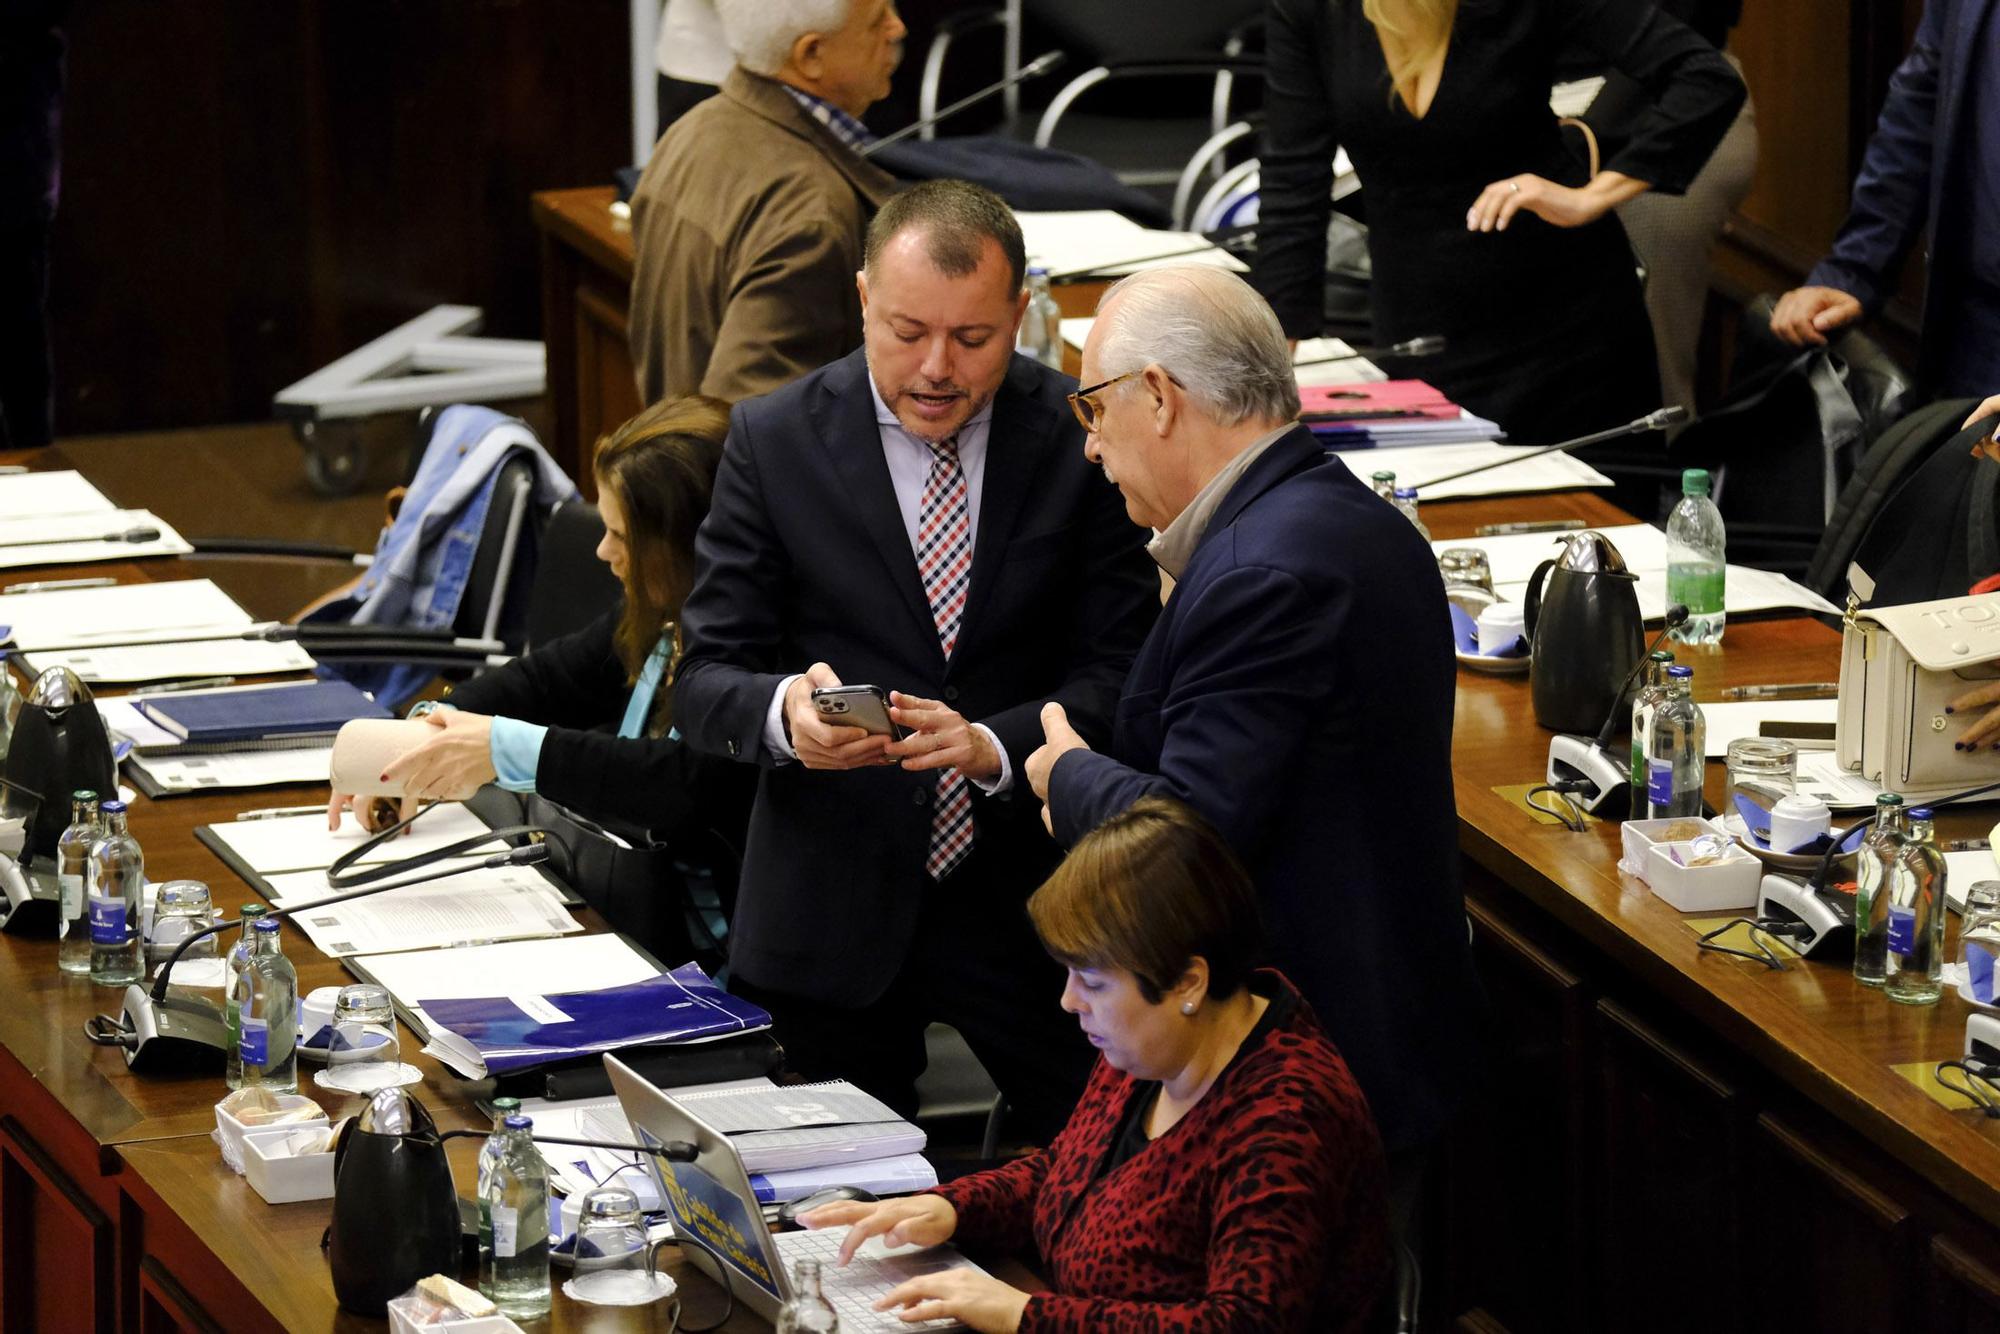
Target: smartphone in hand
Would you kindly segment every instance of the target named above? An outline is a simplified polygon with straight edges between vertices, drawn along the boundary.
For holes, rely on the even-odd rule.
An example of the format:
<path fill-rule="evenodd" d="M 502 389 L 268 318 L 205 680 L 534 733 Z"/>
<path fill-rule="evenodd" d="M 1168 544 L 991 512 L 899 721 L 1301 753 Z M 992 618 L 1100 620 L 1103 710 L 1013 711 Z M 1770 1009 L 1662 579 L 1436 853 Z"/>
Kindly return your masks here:
<path fill-rule="evenodd" d="M 891 721 L 889 693 L 875 685 L 843 685 L 813 689 L 811 696 L 816 712 L 822 720 L 834 725 L 858 727 L 872 735 L 883 735 L 899 742 L 909 735 L 909 730 Z"/>

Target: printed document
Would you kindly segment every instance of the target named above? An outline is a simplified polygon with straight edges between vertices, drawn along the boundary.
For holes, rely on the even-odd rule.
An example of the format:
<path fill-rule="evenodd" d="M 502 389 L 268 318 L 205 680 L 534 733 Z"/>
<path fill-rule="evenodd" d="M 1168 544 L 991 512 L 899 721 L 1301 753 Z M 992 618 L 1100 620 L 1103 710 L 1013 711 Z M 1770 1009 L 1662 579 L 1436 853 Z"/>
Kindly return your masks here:
<path fill-rule="evenodd" d="M 1398 484 L 1417 487 L 1420 505 L 1431 500 L 1540 491 L 1570 490 L 1611 485 L 1609 478 L 1570 454 L 1556 453 L 1525 460 L 1519 447 L 1490 442 L 1457 444 L 1418 445 L 1339 451 L 1334 455 L 1365 480 L 1376 470 L 1395 471 Z M 1425 479 L 1445 476 L 1504 459 L 1512 459 L 1505 466 L 1436 486 L 1427 485 Z M 1496 539 L 1477 539 L 1449 545 L 1480 545 Z"/>
<path fill-rule="evenodd" d="M 89 684 L 129 684 L 219 676 L 275 675 L 311 670 L 316 664 L 314 657 L 297 644 L 226 639 L 155 643 L 115 647 L 78 647 L 28 651 L 19 656 L 24 670 L 33 676 L 53 666 L 67 666 Z"/>
<path fill-rule="evenodd" d="M 611 932 L 463 947 L 457 949 L 355 956 L 347 963 L 350 970 L 387 988 L 427 1043 L 431 1026 L 419 1003 L 425 998 L 479 999 L 492 996 L 498 988 L 508 994 L 536 997 L 587 989 L 627 985 L 660 975 L 660 971 L 623 938 Z"/>
<path fill-rule="evenodd" d="M 584 928 L 568 913 L 556 888 L 531 867 L 488 868 L 472 862 L 463 874 L 383 892 L 379 895 L 316 909 L 291 919 L 325 955 L 333 956 L 441 949 L 500 941 L 542 938 L 581 932 Z M 323 873 L 308 870 L 269 877 L 276 907 L 283 908 L 329 896 Z"/>
<path fill-rule="evenodd" d="M 190 553 L 194 548 L 159 517 L 145 510 L 113 510 L 90 513 L 11 518 L 0 523 L 0 568 L 9 569 L 41 565 L 81 563 Z M 152 529 L 158 535 L 146 541 L 95 540 L 113 534 L 119 534 L 136 529 Z"/>
<path fill-rule="evenodd" d="M 292 871 L 317 871 L 331 866 L 341 855 L 370 838 L 350 810 L 343 813 L 339 831 L 329 831 L 322 811 L 257 820 L 220 823 L 209 826 L 210 832 L 259 876 Z M 489 826 L 463 804 L 449 803 L 428 810 L 408 831 L 371 852 L 360 864 L 378 864 L 430 852 L 488 831 Z M 493 842 L 467 855 L 483 857 L 505 852 L 504 844 Z"/>
<path fill-rule="evenodd" d="M 1705 721 L 1705 755 L 1715 759 L 1726 758 L 1729 743 L 1737 739 L 1758 736 L 1761 725 L 1766 722 L 1832 724 L 1837 720 L 1838 699 L 1759 700 L 1736 702 L 1700 702 Z M 1801 751 L 1830 749 L 1832 742 L 1820 746 L 1800 745 Z"/>
<path fill-rule="evenodd" d="M 1149 230 L 1108 209 L 1017 213 L 1030 262 L 1047 267 L 1053 277 L 1090 275 L 1121 276 L 1146 268 L 1170 264 L 1209 264 L 1241 272 L 1248 266 L 1196 233 Z"/>
<path fill-rule="evenodd" d="M 0 476 L 0 523 L 53 515 L 114 512 L 117 507 L 93 485 L 75 470 L 52 470 Z"/>
<path fill-rule="evenodd" d="M 184 755 L 134 754 L 126 762 L 149 777 L 163 791 L 169 793 L 237 790 L 284 784 L 325 782 L 330 769 L 332 750 L 329 745 L 302 748 L 253 750 Z"/>
<path fill-rule="evenodd" d="M 211 579 L 193 579 L 95 588 L 55 590 L 0 595 L 0 625 L 11 627 L 14 646 L 23 651 L 91 645 L 117 645 L 180 641 L 250 629 L 256 622 Z"/>

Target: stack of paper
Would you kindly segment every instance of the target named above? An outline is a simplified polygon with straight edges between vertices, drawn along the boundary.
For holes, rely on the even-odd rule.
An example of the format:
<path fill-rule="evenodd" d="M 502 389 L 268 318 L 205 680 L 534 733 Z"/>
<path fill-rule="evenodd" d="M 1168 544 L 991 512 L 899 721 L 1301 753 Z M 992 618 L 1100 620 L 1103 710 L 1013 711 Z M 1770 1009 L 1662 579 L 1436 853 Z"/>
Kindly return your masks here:
<path fill-rule="evenodd" d="M 1445 445 L 1497 440 L 1503 434 L 1496 423 L 1476 416 L 1448 400 L 1443 393 L 1422 380 L 1385 380 L 1374 382 L 1312 385 L 1301 388 L 1302 419 L 1330 449 L 1350 449 L 1397 445 Z"/>
<path fill-rule="evenodd" d="M 132 743 L 132 753 L 123 761 L 146 794 L 155 797 L 201 791 L 240 790 L 272 785 L 325 782 L 331 767 L 331 742 L 307 737 L 300 743 L 190 744 L 159 725 L 141 707 L 144 697 L 120 696 L 96 699 L 97 707 L 114 739 Z M 176 697 L 225 696 L 241 691 L 311 688 L 316 682 L 302 681 L 255 687 L 228 687 L 202 692 L 178 692 Z"/>
<path fill-rule="evenodd" d="M 296 644 L 247 640 L 241 637 L 259 624 L 208 579 L 0 595 L 0 625 L 9 626 L 24 669 L 34 675 L 52 666 L 68 666 L 90 683 L 120 683 L 215 675 L 272 675 L 311 669 L 315 660 Z"/>
<path fill-rule="evenodd" d="M 1097 210 L 1055 212 L 1022 212 L 1017 214 L 1031 263 L 1047 267 L 1056 281 L 1089 277 L 1117 277 L 1151 267 L 1172 264 L 1208 264 L 1243 272 L 1248 266 L 1196 233 L 1147 230 L 1116 212 Z"/>
<path fill-rule="evenodd" d="M 1504 601 L 1524 601 L 1528 582 L 1539 563 L 1559 554 L 1561 544 L 1574 534 L 1539 533 L 1437 541 L 1432 546 L 1440 553 L 1449 548 L 1479 548 L 1487 553 L 1496 591 Z M 1637 592 L 1641 613 L 1649 621 L 1663 620 L 1669 604 L 1666 585 L 1666 541 L 1664 531 L 1642 523 L 1597 528 L 1620 552 L 1628 569 L 1638 576 Z M 1838 609 L 1817 594 L 1782 574 L 1733 565 L 1726 567 L 1725 610 L 1738 613 L 1787 608 L 1837 615 Z"/>
<path fill-rule="evenodd" d="M 371 837 L 350 811 L 344 812 L 339 829 L 329 831 L 325 815 L 317 812 L 204 826 L 196 834 L 239 870 L 261 877 L 296 871 L 323 871 L 347 852 Z M 489 831 L 490 826 L 461 804 L 443 804 L 428 810 L 408 832 L 372 850 L 357 864 L 374 865 L 431 852 Z M 505 850 L 497 841 L 467 856 L 481 859 Z"/>
<path fill-rule="evenodd" d="M 921 1154 L 927 1142 L 923 1131 L 853 1084 L 845 1080 L 777 1087 L 767 1085 L 668 1091 L 688 1112 L 730 1139 L 742 1159 L 761 1204 L 783 1204 L 833 1185 L 855 1185 L 879 1195 L 920 1191 L 937 1185 L 935 1170 Z M 632 1132 L 615 1099 L 585 1119 L 593 1128 L 587 1137 L 626 1141 Z"/>
<path fill-rule="evenodd" d="M 568 911 L 558 888 L 531 867 L 486 867 L 474 861 L 459 874 L 313 910 L 291 919 L 323 954 L 337 958 L 365 954 L 442 949 L 580 933 L 584 929 Z M 330 896 L 323 871 L 303 871 L 268 876 L 274 906 L 284 909 Z"/>
<path fill-rule="evenodd" d="M 118 508 L 78 472 L 71 470 L 52 470 L 0 476 L 0 522 L 59 515 L 113 512 Z"/>
<path fill-rule="evenodd" d="M 1319 338 L 1300 341 L 1293 353 L 1296 380 L 1300 387 L 1381 381 L 1387 378 L 1385 373 L 1340 338 Z M 1074 317 L 1060 320 L 1060 334 L 1065 343 L 1081 352 L 1095 323 L 1094 317 Z"/>
<path fill-rule="evenodd" d="M 1375 471 L 1393 471 L 1399 485 L 1418 489 L 1420 502 L 1478 496 L 1579 489 L 1612 485 L 1610 479 L 1572 455 L 1560 452 L 1529 457 L 1528 449 L 1495 442 L 1454 445 L 1436 444 L 1332 452 L 1340 460 L 1364 480 Z M 1487 470 L 1438 485 L 1430 481 L 1479 467 Z"/>

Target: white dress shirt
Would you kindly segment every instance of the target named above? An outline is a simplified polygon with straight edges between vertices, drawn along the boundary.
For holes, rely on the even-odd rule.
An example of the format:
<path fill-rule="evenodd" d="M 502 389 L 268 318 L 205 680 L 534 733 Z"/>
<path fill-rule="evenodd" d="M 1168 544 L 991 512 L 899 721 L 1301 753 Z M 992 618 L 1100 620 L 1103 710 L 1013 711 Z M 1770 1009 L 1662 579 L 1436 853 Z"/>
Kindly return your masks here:
<path fill-rule="evenodd" d="M 880 393 L 870 373 L 867 378 L 874 401 L 880 442 L 914 563 L 916 559 L 920 511 L 924 486 L 935 455 L 930 445 L 906 431 Z M 957 432 L 957 457 L 966 482 L 969 514 L 969 541 L 976 546 L 992 407 L 990 401 Z M 768 710 L 764 738 L 771 755 L 782 761 L 796 759 L 796 752 L 787 736 L 783 711 L 786 692 L 800 674 L 792 674 L 779 683 Z M 1012 780 L 1011 760 L 993 732 L 982 724 L 971 724 L 984 734 L 999 757 L 1000 771 L 993 779 L 972 779 L 985 793 L 996 794 L 1009 790 Z"/>

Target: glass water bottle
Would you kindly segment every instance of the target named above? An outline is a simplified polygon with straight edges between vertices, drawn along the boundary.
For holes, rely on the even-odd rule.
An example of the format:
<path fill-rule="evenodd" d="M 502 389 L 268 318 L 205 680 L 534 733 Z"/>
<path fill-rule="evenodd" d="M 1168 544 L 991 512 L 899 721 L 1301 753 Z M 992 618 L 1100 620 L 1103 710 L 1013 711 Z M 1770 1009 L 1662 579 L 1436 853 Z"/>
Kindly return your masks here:
<path fill-rule="evenodd" d="M 89 847 L 100 835 L 101 825 L 97 794 L 89 789 L 72 792 L 72 821 L 59 838 L 56 856 L 59 889 L 58 966 L 62 972 L 81 975 L 90 973 L 92 948 L 86 884 Z"/>
<path fill-rule="evenodd" d="M 297 1092 L 297 977 L 292 963 L 281 953 L 281 922 L 265 915 L 254 922 L 251 928 L 252 949 L 246 963 L 240 1000 L 238 1049 L 241 1057 L 243 1085 L 287 1093 Z"/>
<path fill-rule="evenodd" d="M 480 1289 L 508 1316 L 531 1318 L 548 1313 L 551 1302 L 549 1267 L 549 1192 L 547 1166 L 531 1138 L 532 1119 L 517 1113 L 505 1117 L 502 1129 L 488 1139 L 488 1153 L 482 1155 L 479 1190 L 480 1242 Z"/>
<path fill-rule="evenodd" d="M 104 823 L 99 838 L 90 845 L 86 860 L 86 893 L 91 939 L 90 976 L 94 983 L 109 986 L 125 986 L 142 980 L 144 948 L 140 921 L 144 871 L 142 848 L 127 830 L 126 803 L 106 800 L 99 809 Z"/>
<path fill-rule="evenodd" d="M 776 1334 L 826 1334 L 839 1328 L 835 1310 L 823 1294 L 821 1262 L 815 1259 L 803 1258 L 797 1261 L 793 1273 L 791 1297 L 781 1309 L 775 1324 Z"/>
<path fill-rule="evenodd" d="M 240 1047 L 241 1029 L 241 1011 L 248 982 L 246 974 L 253 947 L 252 927 L 268 910 L 264 903 L 245 904 L 238 915 L 242 923 L 241 937 L 231 948 L 227 956 L 225 971 L 225 1020 L 227 1037 L 225 1075 L 227 1087 L 233 1090 L 243 1087 L 243 1065 Z"/>
<path fill-rule="evenodd" d="M 1897 858 L 1888 911 L 1887 966 L 1884 990 L 1892 1001 L 1913 1005 L 1936 1004 L 1942 992 L 1942 957 L 1947 910 L 1945 854 L 1934 844 L 1931 811 L 1920 807 L 1909 812 L 1909 831 Z"/>
<path fill-rule="evenodd" d="M 1904 837 L 1902 798 L 1895 793 L 1882 793 L 1876 799 L 1875 820 L 1857 848 L 1856 944 L 1853 973 L 1858 983 L 1873 987 L 1883 986 L 1886 977 L 1890 895 L 1889 891 Z"/>

